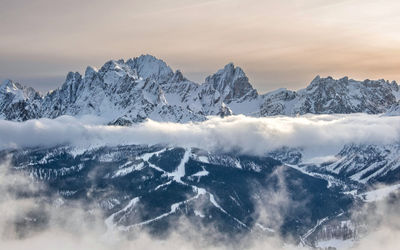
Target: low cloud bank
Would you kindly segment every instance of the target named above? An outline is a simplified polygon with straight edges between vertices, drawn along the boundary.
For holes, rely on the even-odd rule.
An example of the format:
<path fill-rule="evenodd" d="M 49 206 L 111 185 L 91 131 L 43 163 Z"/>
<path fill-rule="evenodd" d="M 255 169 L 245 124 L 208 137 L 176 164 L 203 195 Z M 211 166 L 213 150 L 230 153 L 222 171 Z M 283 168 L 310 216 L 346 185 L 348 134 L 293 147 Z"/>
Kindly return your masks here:
<path fill-rule="evenodd" d="M 234 116 L 223 118 L 213 117 L 204 122 L 183 124 L 148 121 L 128 127 L 110 126 L 102 125 L 100 121 L 93 118 L 77 118 L 65 116 L 54 119 L 47 119 L 31 120 L 24 122 L 0 121 L 0 149 L 36 146 L 52 146 L 66 144 L 79 147 L 88 147 L 124 145 L 131 144 L 167 144 L 172 146 L 191 147 L 196 147 L 212 151 L 216 150 L 229 151 L 233 150 L 245 153 L 260 155 L 283 146 L 316 149 L 321 152 L 324 148 L 339 148 L 346 144 L 352 143 L 361 144 L 388 144 L 398 142 L 400 137 L 400 117 L 395 117 L 361 114 L 353 114 L 349 115 L 309 115 L 298 117 L 275 117 L 257 118 L 242 116 Z"/>

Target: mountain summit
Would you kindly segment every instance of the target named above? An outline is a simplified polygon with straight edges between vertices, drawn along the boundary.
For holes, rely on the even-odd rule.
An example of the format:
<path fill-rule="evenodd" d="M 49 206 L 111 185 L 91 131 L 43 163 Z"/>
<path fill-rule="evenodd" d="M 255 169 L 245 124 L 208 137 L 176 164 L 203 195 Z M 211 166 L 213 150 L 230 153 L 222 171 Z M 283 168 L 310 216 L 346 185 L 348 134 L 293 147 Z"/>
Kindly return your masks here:
<path fill-rule="evenodd" d="M 148 118 L 158 121 L 180 122 L 199 121 L 206 120 L 208 115 L 217 115 L 224 116 L 234 114 L 241 114 L 253 116 L 290 115 L 312 113 L 317 114 L 350 113 L 363 112 L 371 114 L 384 113 L 390 110 L 396 110 L 400 99 L 400 91 L 397 83 L 380 80 L 376 81 L 366 80 L 361 82 L 345 77 L 337 80 L 330 77 L 322 78 L 318 76 L 304 89 L 297 91 L 281 89 L 261 95 L 253 88 L 243 70 L 231 63 L 205 79 L 204 84 L 198 84 L 189 80 L 179 71 L 174 72 L 165 62 L 149 54 L 127 60 L 112 60 L 105 63 L 99 70 L 89 66 L 83 76 L 77 72 L 68 72 L 64 85 L 42 97 L 35 89 L 24 87 L 10 80 L 3 82 L 0 86 L 0 117 L 9 120 L 21 121 L 43 117 L 54 118 L 63 115 L 81 116 L 90 114 L 103 117 L 110 124 L 128 125 L 136 122 L 140 122 Z"/>
<path fill-rule="evenodd" d="M 233 63 L 228 63 L 225 67 L 214 74 L 206 78 L 205 83 L 211 85 L 213 89 L 217 90 L 221 94 L 221 98 L 224 103 L 229 103 L 245 98 L 250 99 L 250 100 L 257 97 L 257 92 L 252 86 L 249 82 L 247 77 L 243 71 L 240 67 L 235 67 Z"/>

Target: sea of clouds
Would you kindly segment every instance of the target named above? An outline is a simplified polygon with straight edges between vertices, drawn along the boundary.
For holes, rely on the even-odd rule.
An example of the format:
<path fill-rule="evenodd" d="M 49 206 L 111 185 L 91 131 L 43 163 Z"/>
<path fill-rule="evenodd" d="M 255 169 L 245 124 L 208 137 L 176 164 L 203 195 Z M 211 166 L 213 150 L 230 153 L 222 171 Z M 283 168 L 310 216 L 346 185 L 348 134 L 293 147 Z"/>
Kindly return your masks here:
<path fill-rule="evenodd" d="M 282 116 L 259 118 L 248 117 L 240 115 L 222 118 L 212 117 L 204 122 L 184 123 L 176 123 L 158 122 L 150 120 L 128 127 L 103 125 L 103 121 L 95 117 L 86 117 L 76 118 L 69 116 L 63 116 L 56 119 L 42 119 L 19 122 L 0 120 L 0 149 L 39 146 L 69 145 L 84 148 L 133 144 L 166 144 L 171 146 L 194 147 L 212 151 L 218 150 L 239 152 L 248 154 L 261 155 L 269 151 L 284 147 L 312 149 L 317 152 L 322 152 L 326 149 L 335 152 L 346 144 L 388 144 L 398 142 L 400 138 L 400 116 L 384 116 L 361 114 L 351 114 L 349 115 L 308 115 L 297 117 L 286 117 Z"/>

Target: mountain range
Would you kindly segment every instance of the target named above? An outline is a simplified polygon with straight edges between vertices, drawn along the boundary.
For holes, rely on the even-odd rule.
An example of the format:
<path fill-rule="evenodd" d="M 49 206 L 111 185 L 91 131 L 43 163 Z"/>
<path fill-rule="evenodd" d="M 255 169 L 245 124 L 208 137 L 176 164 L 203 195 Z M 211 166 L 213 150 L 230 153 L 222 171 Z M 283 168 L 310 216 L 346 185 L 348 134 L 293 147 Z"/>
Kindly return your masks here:
<path fill-rule="evenodd" d="M 127 125 L 143 121 L 148 118 L 156 121 L 175 122 L 204 121 L 211 115 L 227 116 L 240 114 L 257 117 L 280 115 L 295 116 L 309 113 L 316 114 L 335 114 L 364 113 L 373 114 L 386 113 L 390 115 L 399 115 L 400 89 L 398 83 L 381 80 L 356 81 L 345 77 L 337 80 L 330 77 L 324 78 L 317 76 L 306 88 L 296 91 L 281 89 L 264 94 L 259 94 L 250 83 L 248 78 L 240 67 L 236 67 L 231 63 L 205 79 L 205 83 L 199 84 L 189 80 L 179 71 L 173 71 L 165 62 L 150 55 L 144 55 L 128 60 L 112 60 L 105 63 L 99 70 L 88 66 L 84 74 L 70 72 L 61 87 L 44 95 L 31 88 L 9 80 L 4 81 L 0 86 L 0 117 L 7 120 L 20 121 L 42 118 L 54 118 L 64 115 L 80 116 L 89 114 L 100 116 L 109 124 Z"/>
<path fill-rule="evenodd" d="M 38 141 L 38 146 L 19 148 L 12 147 L 0 150 L 0 163 L 10 162 L 13 171 L 26 174 L 31 179 L 45 184 L 48 189 L 44 193 L 22 194 L 37 197 L 45 196 L 55 208 L 80 200 L 94 205 L 103 211 L 105 231 L 116 230 L 127 232 L 145 228 L 153 235 L 163 235 L 183 217 L 198 228 L 214 228 L 229 238 L 251 234 L 261 236 L 279 235 L 301 246 L 318 247 L 335 247 L 337 242 L 354 242 L 368 230 L 368 221 L 354 221 L 353 212 L 390 194 L 386 189 L 371 190 L 378 185 L 388 185 L 391 192 L 400 188 L 400 147 L 397 142 L 383 145 L 351 143 L 340 148 L 332 159 L 306 161 L 304 148 L 283 147 L 259 156 L 238 152 L 208 151 L 200 148 L 165 145 L 128 145 L 106 146 L 77 149 L 69 145 L 43 146 Z M 230 63 L 209 77 L 201 85 L 189 80 L 179 71 L 173 71 L 165 62 L 150 55 L 144 55 L 133 59 L 108 61 L 99 70 L 88 66 L 84 74 L 70 72 L 60 87 L 44 95 L 31 88 L 6 79 L 0 86 L 0 120 L 15 121 L 14 125 L 31 119 L 54 118 L 65 115 L 77 117 L 92 115 L 101 117 L 105 124 L 129 126 L 150 119 L 155 121 L 181 123 L 206 121 L 211 116 L 244 115 L 254 117 L 279 116 L 294 116 L 308 114 L 347 114 L 356 113 L 379 114 L 372 119 L 400 115 L 400 88 L 397 83 L 383 80 L 356 81 L 346 77 L 339 79 L 316 77 L 306 88 L 296 91 L 280 89 L 262 95 L 252 86 L 243 70 Z M 46 222 L 41 211 L 26 212 L 15 224 L 23 228 L 43 227 Z M 285 200 L 275 199 L 278 192 Z M 260 212 L 267 209 L 267 215 Z"/>

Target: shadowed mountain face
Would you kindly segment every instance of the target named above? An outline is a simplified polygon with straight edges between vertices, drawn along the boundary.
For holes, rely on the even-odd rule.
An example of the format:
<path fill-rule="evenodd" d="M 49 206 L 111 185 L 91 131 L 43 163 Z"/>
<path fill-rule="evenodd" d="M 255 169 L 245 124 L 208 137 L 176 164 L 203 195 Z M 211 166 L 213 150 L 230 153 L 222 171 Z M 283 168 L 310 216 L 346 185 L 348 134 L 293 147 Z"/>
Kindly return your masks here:
<path fill-rule="evenodd" d="M 103 147 L 86 150 L 65 146 L 46 148 L 40 147 L 0 151 L 0 164 L 10 161 L 12 172 L 27 176 L 31 181 L 40 183 L 45 186 L 36 193 L 22 192 L 23 197 L 37 197 L 39 203 L 48 200 L 57 207 L 66 207 L 77 202 L 88 207 L 95 207 L 101 210 L 106 232 L 115 230 L 126 233 L 145 230 L 158 237 L 166 237 L 177 228 L 182 220 L 201 231 L 205 228 L 213 229 L 218 236 L 214 240 L 232 239 L 230 243 L 248 236 L 267 237 L 275 236 L 290 239 L 297 244 L 315 247 L 322 241 L 334 239 L 353 241 L 365 232 L 367 222 L 353 221 L 353 211 L 384 197 L 386 191 L 367 191 L 377 183 L 390 185 L 391 192 L 395 191 L 399 180 L 397 155 L 398 149 L 397 145 L 377 146 L 347 145 L 337 154 L 336 159 L 319 164 L 303 163 L 301 149 L 281 148 L 261 157 L 232 153 L 209 152 L 201 149 L 161 146 L 129 145 L 127 146 Z M 17 221 L 16 227 L 22 235 L 29 229 L 45 227 L 48 222 L 46 213 L 28 210 L 24 216 L 29 219 L 23 223 Z"/>
<path fill-rule="evenodd" d="M 223 234 L 235 236 L 253 233 L 266 234 L 276 234 L 295 237 L 297 240 L 322 218 L 338 218 L 354 204 L 354 198 L 342 193 L 342 188 L 329 189 L 327 180 L 311 176 L 284 165 L 279 161 L 270 157 L 258 157 L 230 154 L 217 154 L 195 149 L 137 146 L 133 146 L 108 147 L 91 150 L 77 154 L 70 148 L 66 147 L 26 149 L 0 152 L 3 161 L 7 155 L 12 155 L 13 170 L 27 174 L 32 178 L 46 184 L 48 196 L 59 194 L 65 204 L 78 200 L 97 204 L 105 213 L 104 219 L 107 227 L 127 231 L 145 227 L 156 235 L 168 234 L 168 229 L 177 225 L 178 218 L 184 217 L 197 227 L 214 227 Z M 276 201 L 276 195 L 281 195 L 284 200 Z"/>
<path fill-rule="evenodd" d="M 316 77 L 307 88 L 297 91 L 282 89 L 261 95 L 253 88 L 243 70 L 230 63 L 213 75 L 206 78 L 205 83 L 198 84 L 186 79 L 179 70 L 175 72 L 163 61 L 148 55 L 124 61 L 122 60 L 106 62 L 99 70 L 88 66 L 84 75 L 70 72 L 67 76 L 65 83 L 58 89 L 43 96 L 31 88 L 27 88 L 8 80 L 3 83 L 0 88 L 0 115 L 3 119 L 19 121 L 44 117 L 53 118 L 63 115 L 81 116 L 89 114 L 103 117 L 107 123 L 123 125 L 128 125 L 148 118 L 158 121 L 183 122 L 206 120 L 208 115 L 217 115 L 224 116 L 234 114 L 241 114 L 253 116 L 294 115 L 310 113 L 317 114 L 350 113 L 362 112 L 372 114 L 389 112 L 395 116 L 400 98 L 399 86 L 394 82 L 390 83 L 383 80 L 374 81 L 366 80 L 361 82 L 345 78 L 337 80 L 330 78 L 324 78 Z"/>

